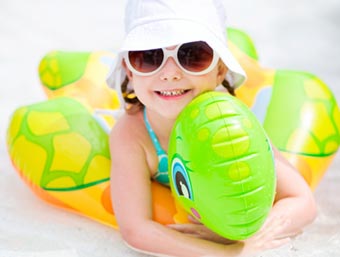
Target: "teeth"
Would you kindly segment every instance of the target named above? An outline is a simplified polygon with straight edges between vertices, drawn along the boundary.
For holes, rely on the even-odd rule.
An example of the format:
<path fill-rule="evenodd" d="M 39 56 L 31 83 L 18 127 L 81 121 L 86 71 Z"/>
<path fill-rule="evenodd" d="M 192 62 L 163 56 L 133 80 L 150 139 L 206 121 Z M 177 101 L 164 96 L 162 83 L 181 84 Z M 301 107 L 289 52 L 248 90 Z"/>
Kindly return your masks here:
<path fill-rule="evenodd" d="M 174 90 L 170 91 L 159 91 L 159 93 L 163 96 L 176 96 L 181 95 L 185 93 L 185 90 Z"/>

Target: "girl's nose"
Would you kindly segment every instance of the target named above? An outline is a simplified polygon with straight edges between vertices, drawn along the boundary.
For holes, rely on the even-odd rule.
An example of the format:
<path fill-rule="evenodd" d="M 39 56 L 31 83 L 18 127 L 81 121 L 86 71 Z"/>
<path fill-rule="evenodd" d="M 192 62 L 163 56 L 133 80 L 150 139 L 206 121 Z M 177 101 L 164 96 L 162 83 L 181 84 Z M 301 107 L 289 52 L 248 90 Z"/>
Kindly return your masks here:
<path fill-rule="evenodd" d="M 169 57 L 166 61 L 160 72 L 160 79 L 164 81 L 173 81 L 180 80 L 182 77 L 182 72 L 181 68 L 180 68 L 172 57 Z"/>

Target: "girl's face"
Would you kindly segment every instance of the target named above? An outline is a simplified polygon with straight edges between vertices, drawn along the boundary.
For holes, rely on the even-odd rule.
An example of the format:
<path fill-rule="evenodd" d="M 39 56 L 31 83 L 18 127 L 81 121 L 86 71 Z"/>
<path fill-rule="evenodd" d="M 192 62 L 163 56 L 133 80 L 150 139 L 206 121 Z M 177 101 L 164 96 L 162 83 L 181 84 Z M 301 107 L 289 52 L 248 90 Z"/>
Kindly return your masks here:
<path fill-rule="evenodd" d="M 149 111 L 158 113 L 162 117 L 170 119 L 175 119 L 183 108 L 195 97 L 205 91 L 211 91 L 215 89 L 217 85 L 221 84 L 225 76 L 227 69 L 223 62 L 219 61 L 211 71 L 203 75 L 191 75 L 182 70 L 176 63 L 172 57 L 169 57 L 162 68 L 157 73 L 147 76 L 141 76 L 134 73 L 123 63 L 126 73 L 138 99 L 142 102 Z M 174 47 L 168 48 L 173 49 Z"/>

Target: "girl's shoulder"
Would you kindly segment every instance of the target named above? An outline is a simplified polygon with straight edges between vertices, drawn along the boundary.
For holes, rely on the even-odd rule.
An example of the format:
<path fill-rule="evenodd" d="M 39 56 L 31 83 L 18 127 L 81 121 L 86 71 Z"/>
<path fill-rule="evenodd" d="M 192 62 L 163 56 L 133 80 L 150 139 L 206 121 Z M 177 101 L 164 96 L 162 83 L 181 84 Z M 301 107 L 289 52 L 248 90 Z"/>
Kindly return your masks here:
<path fill-rule="evenodd" d="M 144 141 L 146 137 L 147 133 L 144 122 L 142 112 L 140 111 L 134 114 L 123 114 L 116 122 L 111 131 L 110 136 L 110 142 L 119 145 L 120 143 L 129 144 L 130 142 L 135 143 L 140 143 Z"/>
<path fill-rule="evenodd" d="M 146 170 L 154 170 L 157 168 L 158 162 L 157 156 L 151 140 L 148 133 L 145 125 L 143 116 L 143 112 L 139 112 L 134 114 L 123 114 L 116 123 L 112 129 L 110 136 L 110 151 L 113 162 L 118 163 L 124 163 L 125 166 L 129 165 L 134 166 L 143 167 L 143 165 L 147 165 Z M 131 159 L 135 160 L 131 163 Z"/>

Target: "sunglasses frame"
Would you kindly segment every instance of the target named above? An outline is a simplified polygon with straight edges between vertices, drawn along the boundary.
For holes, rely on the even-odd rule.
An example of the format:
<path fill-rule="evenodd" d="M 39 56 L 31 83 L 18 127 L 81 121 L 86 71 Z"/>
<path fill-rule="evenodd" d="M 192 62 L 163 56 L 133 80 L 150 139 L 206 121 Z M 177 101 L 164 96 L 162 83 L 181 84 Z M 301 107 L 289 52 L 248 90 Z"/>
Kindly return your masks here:
<path fill-rule="evenodd" d="M 217 53 L 212 49 L 213 53 L 213 56 L 210 65 L 205 69 L 201 71 L 196 72 L 185 69 L 180 63 L 178 59 L 178 51 L 182 45 L 187 44 L 189 43 L 184 43 L 179 45 L 178 45 L 172 50 L 170 50 L 165 47 L 164 48 L 150 49 L 151 50 L 155 50 L 162 49 L 163 53 L 163 58 L 162 62 L 159 66 L 159 67 L 154 70 L 150 72 L 142 72 L 135 69 L 130 62 L 129 57 L 129 51 L 124 52 L 123 57 L 128 68 L 135 74 L 141 76 L 150 76 L 155 74 L 161 70 L 168 59 L 170 57 L 172 57 L 177 65 L 186 73 L 188 74 L 197 76 L 206 74 L 210 72 L 216 65 L 218 63 L 219 57 Z M 197 42 L 201 42 L 199 41 L 194 41 Z"/>

